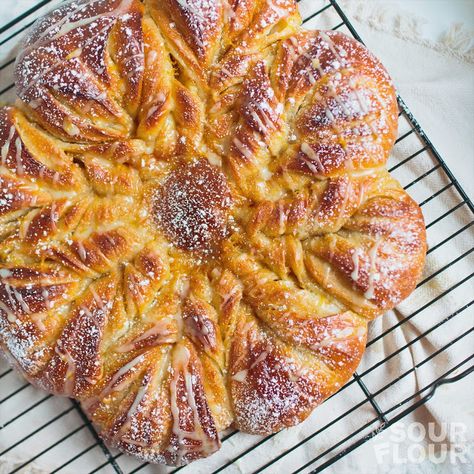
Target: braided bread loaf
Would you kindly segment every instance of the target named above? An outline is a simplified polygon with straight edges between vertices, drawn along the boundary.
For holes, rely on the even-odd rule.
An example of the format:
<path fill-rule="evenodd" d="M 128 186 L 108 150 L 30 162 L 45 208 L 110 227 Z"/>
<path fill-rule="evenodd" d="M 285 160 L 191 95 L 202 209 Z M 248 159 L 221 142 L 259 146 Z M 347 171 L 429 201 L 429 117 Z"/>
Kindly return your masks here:
<path fill-rule="evenodd" d="M 394 88 L 384 68 L 362 45 L 338 32 L 304 31 L 294 0 L 76 0 L 58 8 L 34 26 L 16 62 L 17 105 L 0 110 L 0 345 L 30 382 L 51 392 L 78 399 L 106 442 L 148 461 L 180 465 L 211 454 L 219 448 L 218 433 L 232 425 L 248 433 L 265 434 L 299 423 L 321 402 L 340 388 L 354 372 L 364 351 L 368 321 L 396 305 L 413 290 L 421 272 L 427 247 L 421 210 L 384 168 L 396 136 L 397 106 Z"/>

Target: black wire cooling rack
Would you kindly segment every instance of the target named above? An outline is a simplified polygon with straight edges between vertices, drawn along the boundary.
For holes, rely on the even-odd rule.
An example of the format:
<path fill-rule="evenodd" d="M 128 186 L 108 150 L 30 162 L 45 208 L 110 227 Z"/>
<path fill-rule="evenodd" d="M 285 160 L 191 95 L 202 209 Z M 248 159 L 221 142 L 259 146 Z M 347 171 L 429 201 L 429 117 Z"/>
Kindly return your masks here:
<path fill-rule="evenodd" d="M 320 472 L 430 400 L 442 385 L 456 382 L 474 371 L 473 358 L 474 342 L 465 344 L 473 335 L 472 312 L 473 298 L 473 242 L 474 206 L 442 158 L 399 96 L 400 133 L 396 143 L 394 157 L 389 162 L 390 170 L 420 204 L 427 222 L 428 242 L 427 272 L 410 299 L 416 309 L 398 315 L 388 326 L 380 326 L 369 339 L 363 364 L 351 380 L 317 410 L 313 416 L 299 427 L 262 438 L 229 431 L 223 438 L 221 451 L 210 458 L 184 468 L 159 468 L 160 472 L 197 472 L 222 472 L 245 464 L 245 472 Z M 106 447 L 75 401 L 53 397 L 35 389 L 5 366 L 0 376 L 0 435 L 12 442 L 0 455 L 14 457 L 17 452 L 30 453 L 30 457 L 17 463 L 11 472 L 20 472 L 48 457 L 49 472 L 96 473 L 136 473 L 157 472 L 155 468 Z M 0 57 L 4 58 L 0 67 L 0 103 L 14 100 L 12 77 L 15 52 L 19 37 L 39 17 L 62 0 L 30 1 L 34 5 L 0 28 Z M 335 0 L 299 0 L 305 27 L 340 30 L 363 41 Z M 377 347 L 400 330 L 407 333 L 403 344 L 387 356 L 377 358 Z M 408 367 L 397 366 L 397 359 L 405 350 L 412 353 L 413 364 Z M 438 344 L 430 345 L 417 355 L 418 346 L 434 335 Z M 430 367 L 429 376 L 422 375 L 425 367 Z M 423 326 L 416 326 L 417 319 L 425 321 Z M 384 372 L 383 385 L 379 375 Z"/>

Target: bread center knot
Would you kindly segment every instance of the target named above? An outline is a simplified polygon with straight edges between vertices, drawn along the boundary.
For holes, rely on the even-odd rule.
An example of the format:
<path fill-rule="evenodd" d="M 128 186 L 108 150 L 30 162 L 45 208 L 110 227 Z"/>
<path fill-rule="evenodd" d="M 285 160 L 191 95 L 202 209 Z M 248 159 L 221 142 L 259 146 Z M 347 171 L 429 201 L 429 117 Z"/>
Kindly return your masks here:
<path fill-rule="evenodd" d="M 222 240 L 228 235 L 228 213 L 232 203 L 231 193 L 225 176 L 219 168 L 210 164 L 206 159 L 201 159 L 177 167 L 174 171 L 169 174 L 153 194 L 153 214 L 156 225 L 161 229 L 173 245 L 183 250 L 193 252 L 203 256 L 211 256 L 217 254 Z"/>

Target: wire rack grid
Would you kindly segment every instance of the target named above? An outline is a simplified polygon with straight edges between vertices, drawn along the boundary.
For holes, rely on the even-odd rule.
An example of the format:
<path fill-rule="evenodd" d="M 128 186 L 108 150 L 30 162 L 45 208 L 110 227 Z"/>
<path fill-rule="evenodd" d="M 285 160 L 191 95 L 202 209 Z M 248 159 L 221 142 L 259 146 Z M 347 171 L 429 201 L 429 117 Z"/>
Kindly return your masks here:
<path fill-rule="evenodd" d="M 427 224 L 429 249 L 425 274 L 411 298 L 419 305 L 413 311 L 397 313 L 386 325 L 379 325 L 371 332 L 364 361 L 350 381 L 318 409 L 312 417 L 299 427 L 265 437 L 248 436 L 234 431 L 224 433 L 221 451 L 212 457 L 184 468 L 159 468 L 160 472 L 197 472 L 199 463 L 204 472 L 224 472 L 244 462 L 248 472 L 318 472 L 335 463 L 341 458 L 426 403 L 435 395 L 440 386 L 458 381 L 474 371 L 472 344 L 467 345 L 471 350 L 460 349 L 460 342 L 473 337 L 473 325 L 466 313 L 472 314 L 473 296 L 473 243 L 474 206 L 405 104 L 399 96 L 399 136 L 396 142 L 394 157 L 389 161 L 390 170 L 421 205 Z M 0 435 L 12 441 L 0 454 L 0 458 L 30 449 L 31 455 L 10 472 L 18 472 L 47 458 L 53 472 L 117 473 L 156 472 L 155 468 L 106 447 L 75 401 L 51 396 L 33 388 L 4 365 L 0 377 Z M 13 69 L 19 37 L 40 16 L 63 0 L 41 0 L 0 28 L 0 103 L 14 100 Z M 305 27 L 340 30 L 362 41 L 336 0 L 299 0 Z M 377 347 L 398 331 L 406 331 L 406 339 L 395 351 L 377 358 Z M 412 366 L 397 367 L 398 358 L 405 350 L 414 353 Z M 438 334 L 438 344 L 417 354 L 417 347 L 434 334 Z M 428 315 L 429 324 L 414 332 L 410 329 L 419 320 L 426 321 Z M 423 369 L 429 366 L 439 368 L 428 376 L 423 376 Z M 380 383 L 380 371 L 385 372 L 384 383 Z M 407 383 L 416 374 L 417 384 Z M 443 358 L 449 350 L 453 356 Z"/>

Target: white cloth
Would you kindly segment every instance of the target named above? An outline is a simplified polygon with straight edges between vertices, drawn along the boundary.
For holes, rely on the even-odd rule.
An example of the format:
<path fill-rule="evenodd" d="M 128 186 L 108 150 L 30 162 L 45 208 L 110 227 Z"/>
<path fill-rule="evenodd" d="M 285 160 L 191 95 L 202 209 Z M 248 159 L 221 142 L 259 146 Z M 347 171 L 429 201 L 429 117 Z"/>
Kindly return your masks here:
<path fill-rule="evenodd" d="M 390 2 L 345 0 L 342 4 L 368 46 L 386 65 L 405 100 L 435 145 L 473 197 L 474 193 L 474 136 L 472 128 L 474 113 L 473 54 L 472 37 L 457 25 L 438 43 L 425 40 L 420 33 L 422 22 L 389 7 Z M 370 345 L 358 370 L 361 374 L 426 332 L 424 337 L 363 376 L 363 380 L 370 392 L 375 393 L 407 371 L 406 376 L 374 398 L 383 411 L 387 411 L 449 370 L 474 352 L 474 339 L 472 333 L 424 364 L 425 359 L 473 326 L 473 307 L 467 308 L 433 331 L 428 331 L 469 302 L 474 292 L 472 281 L 465 282 L 422 312 L 418 310 L 467 276 L 472 270 L 474 261 L 471 254 L 421 287 L 406 301 L 371 325 L 369 339 L 375 338 L 399 323 L 403 317 L 415 314 L 412 318 Z M 409 423 L 420 422 L 427 428 L 433 423 L 437 431 L 445 423 L 460 430 L 435 445 L 435 449 L 442 450 L 443 446 L 452 451 L 457 440 L 468 452 L 464 458 L 473 462 L 474 418 L 472 403 L 474 374 L 460 382 L 441 386 L 431 400 L 399 423 L 340 460 L 326 471 L 333 473 L 395 473 L 472 472 L 472 464 L 450 464 L 449 460 L 436 465 L 429 461 L 419 462 L 418 452 L 412 453 L 412 464 L 406 464 L 410 443 L 428 449 L 429 439 L 413 442 L 419 425 Z M 299 443 L 334 420 L 340 419 L 268 468 L 269 473 L 293 471 L 321 454 L 323 458 L 302 472 L 308 472 L 338 452 L 323 453 L 374 418 L 375 412 L 356 383 L 352 383 L 322 405 L 302 425 L 280 433 L 229 467 L 226 472 L 251 472 Z M 6 473 L 81 426 L 83 422 L 73 409 L 0 458 L 0 473 Z M 70 401 L 52 397 L 0 431 L 0 452 L 70 407 Z M 49 472 L 96 442 L 89 431 L 85 427 L 25 468 L 21 472 Z M 221 451 L 207 460 L 198 461 L 182 472 L 205 473 L 234 458 L 259 441 L 256 437 L 238 434 L 225 443 Z M 427 278 L 473 246 L 472 227 L 429 255 L 423 278 Z M 430 246 L 434 246 L 471 221 L 472 217 L 465 206 L 429 229 L 428 238 Z M 47 396 L 28 386 L 0 406 L 0 425 Z M 395 171 L 394 175 L 405 185 L 431 168 L 434 163 L 426 151 Z M 452 187 L 422 208 L 429 223 L 461 201 Z M 423 201 L 448 183 L 439 170 L 410 188 L 410 193 L 419 201 Z M 61 472 L 86 473 L 107 461 L 99 447 L 94 447 Z M 421 149 L 420 141 L 413 134 L 397 145 L 389 162 L 391 166 Z M 0 13 L 0 25 L 34 3 L 28 0 L 3 0 L 4 13 Z M 11 372 L 0 380 L 0 399 L 20 388 L 24 381 Z M 340 21 L 331 8 L 305 26 L 311 27 L 332 27 Z M 320 0 L 301 0 L 301 9 L 304 17 L 322 7 Z M 141 464 L 129 457 L 121 456 L 116 461 L 126 473 Z M 0 51 L 0 65 L 11 56 L 16 42 L 9 41 Z M 342 448 L 381 425 L 375 422 L 338 449 Z M 0 90 L 11 80 L 11 67 L 2 71 Z M 158 466 L 146 468 L 139 472 L 161 472 L 167 469 Z M 389 420 L 410 404 L 388 411 Z M 400 134 L 408 130 L 407 122 L 401 119 Z M 0 361 L 0 375 L 7 369 L 6 363 Z M 342 414 L 358 405 L 362 405 L 341 419 Z M 467 368 L 467 363 L 449 376 L 453 376 Z M 109 466 L 99 472 L 114 472 Z"/>

